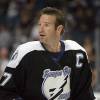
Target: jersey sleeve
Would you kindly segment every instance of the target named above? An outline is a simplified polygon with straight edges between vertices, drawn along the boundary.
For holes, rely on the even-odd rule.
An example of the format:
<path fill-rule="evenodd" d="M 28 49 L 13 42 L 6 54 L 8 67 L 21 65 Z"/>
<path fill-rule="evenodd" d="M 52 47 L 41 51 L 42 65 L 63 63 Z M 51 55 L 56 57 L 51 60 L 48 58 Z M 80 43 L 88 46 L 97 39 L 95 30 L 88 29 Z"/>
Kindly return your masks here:
<path fill-rule="evenodd" d="M 22 77 L 23 79 L 23 76 L 24 70 L 22 66 L 21 61 L 24 55 L 20 53 L 22 53 L 22 50 L 21 52 L 20 47 L 18 47 L 13 54 L 11 58 L 6 67 L 2 77 L 1 76 L 0 83 L 0 100 L 13 100 L 15 98 L 19 98 L 20 97 L 20 93 L 17 91 L 19 91 L 18 88 L 18 86 L 20 86 L 19 89 L 21 86 L 22 84 L 23 86 L 23 83 L 21 79 Z M 19 72 L 18 75 L 16 75 L 17 71 Z M 19 82 L 20 80 L 20 84 Z M 21 89 L 20 90 L 22 92 Z"/>
<path fill-rule="evenodd" d="M 92 88 L 91 84 L 92 80 L 92 74 L 91 69 L 89 63 L 88 57 L 86 52 L 84 50 L 83 54 L 83 58 L 81 60 L 82 64 L 83 63 L 82 67 L 76 67 L 73 73 L 74 73 L 72 86 L 74 89 L 72 91 L 72 95 L 71 98 L 72 96 L 71 100 L 95 100 L 94 94 Z"/>

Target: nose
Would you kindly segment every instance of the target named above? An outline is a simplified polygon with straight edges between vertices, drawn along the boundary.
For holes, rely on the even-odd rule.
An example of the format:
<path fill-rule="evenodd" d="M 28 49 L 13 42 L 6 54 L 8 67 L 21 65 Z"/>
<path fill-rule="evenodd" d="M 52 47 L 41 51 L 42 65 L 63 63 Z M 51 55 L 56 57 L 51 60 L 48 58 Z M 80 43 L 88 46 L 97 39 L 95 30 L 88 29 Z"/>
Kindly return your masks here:
<path fill-rule="evenodd" d="M 39 25 L 39 33 L 42 33 L 44 28 L 43 29 L 43 25 Z"/>

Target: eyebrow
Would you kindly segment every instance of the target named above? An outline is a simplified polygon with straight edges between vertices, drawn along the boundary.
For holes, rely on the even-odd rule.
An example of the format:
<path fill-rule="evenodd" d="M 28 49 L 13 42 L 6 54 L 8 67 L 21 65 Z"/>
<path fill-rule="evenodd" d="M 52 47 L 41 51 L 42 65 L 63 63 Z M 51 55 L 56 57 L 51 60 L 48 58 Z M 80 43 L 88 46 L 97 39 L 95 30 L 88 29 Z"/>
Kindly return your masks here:
<path fill-rule="evenodd" d="M 53 24 L 55 23 L 45 22 L 43 23 L 48 24 Z M 40 24 L 39 21 L 38 24 Z"/>

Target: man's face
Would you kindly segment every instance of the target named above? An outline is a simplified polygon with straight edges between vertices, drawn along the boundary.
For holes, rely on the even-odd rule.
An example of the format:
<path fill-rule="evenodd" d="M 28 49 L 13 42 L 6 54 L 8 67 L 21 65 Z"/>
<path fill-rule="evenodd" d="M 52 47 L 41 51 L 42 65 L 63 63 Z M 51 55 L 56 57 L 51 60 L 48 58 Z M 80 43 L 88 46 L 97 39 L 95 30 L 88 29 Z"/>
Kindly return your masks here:
<path fill-rule="evenodd" d="M 56 18 L 56 17 L 52 15 L 47 15 L 45 14 L 41 16 L 39 20 L 39 24 L 38 22 L 39 26 L 39 38 L 42 43 L 48 43 L 55 40 L 57 36 L 56 37 L 57 33 L 57 29 L 56 31 L 57 28 L 55 28 Z"/>

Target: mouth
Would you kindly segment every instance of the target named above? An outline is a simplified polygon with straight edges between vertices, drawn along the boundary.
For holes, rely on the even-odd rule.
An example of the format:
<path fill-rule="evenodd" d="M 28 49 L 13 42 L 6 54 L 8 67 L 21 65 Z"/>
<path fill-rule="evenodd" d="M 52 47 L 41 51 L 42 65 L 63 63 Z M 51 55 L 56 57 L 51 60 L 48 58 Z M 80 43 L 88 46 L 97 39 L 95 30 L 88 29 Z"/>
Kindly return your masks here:
<path fill-rule="evenodd" d="M 46 36 L 41 34 L 40 34 L 40 36 Z"/>
<path fill-rule="evenodd" d="M 44 37 L 46 35 L 40 34 L 40 37 Z"/>

